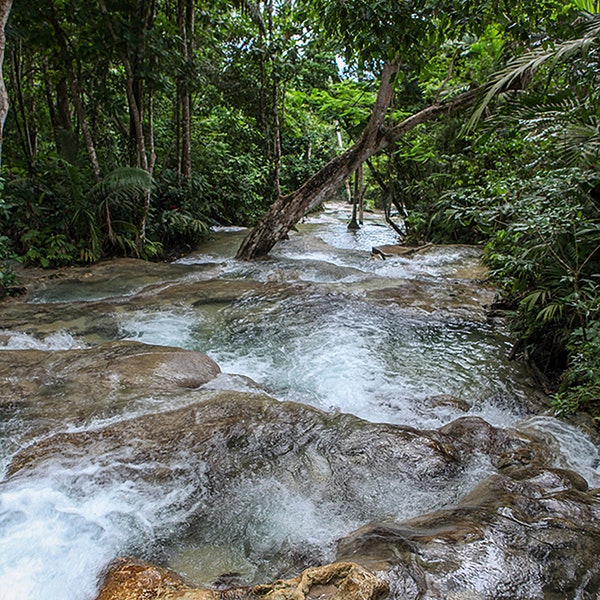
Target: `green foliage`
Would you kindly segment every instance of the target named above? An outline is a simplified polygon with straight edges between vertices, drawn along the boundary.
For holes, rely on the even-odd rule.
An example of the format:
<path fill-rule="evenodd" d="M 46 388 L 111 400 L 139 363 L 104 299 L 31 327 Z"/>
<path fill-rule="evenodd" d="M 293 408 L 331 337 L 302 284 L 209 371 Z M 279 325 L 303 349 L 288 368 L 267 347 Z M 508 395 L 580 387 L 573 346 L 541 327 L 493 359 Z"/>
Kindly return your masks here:
<path fill-rule="evenodd" d="M 194 217 L 188 213 L 180 211 L 176 209 L 166 210 L 161 212 L 159 221 L 156 225 L 158 232 L 162 239 L 162 243 L 166 246 L 172 248 L 177 245 L 182 246 L 187 250 L 191 249 L 208 233 L 208 227 L 204 221 Z"/>
<path fill-rule="evenodd" d="M 549 40 L 535 49 L 516 58 L 497 74 L 487 86 L 486 92 L 472 116 L 470 122 L 471 128 L 477 123 L 492 100 L 500 94 L 509 90 L 514 89 L 514 85 L 527 80 L 540 71 L 547 69 L 552 73 L 554 69 L 566 63 L 572 68 L 578 60 L 582 60 L 589 65 L 590 52 L 595 53 L 600 42 L 600 16 L 588 16 L 583 24 L 579 24 L 579 35 L 558 43 L 553 43 Z M 596 76 L 593 69 L 585 68 L 587 76 Z M 590 90 L 585 90 L 586 95 Z"/>
<path fill-rule="evenodd" d="M 16 279 L 14 272 L 10 263 L 10 260 L 14 258 L 14 256 L 10 248 L 10 240 L 5 236 L 0 236 L 0 291 L 14 284 Z"/>
<path fill-rule="evenodd" d="M 155 255 L 157 251 L 155 243 L 150 240 L 148 248 L 139 248 L 139 221 L 143 208 L 143 194 L 152 189 L 152 180 L 147 172 L 133 168 L 123 168 L 112 171 L 98 185 L 90 186 L 88 173 L 61 159 L 55 159 L 44 164 L 39 163 L 40 170 L 35 177 L 16 177 L 5 188 L 5 212 L 0 217 L 4 230 L 13 241 L 16 250 L 26 263 L 49 267 L 84 262 L 94 262 L 112 252 L 137 255 Z"/>
<path fill-rule="evenodd" d="M 490 267 L 491 275 L 501 285 L 507 300 L 515 305 L 511 323 L 521 342 L 523 351 L 556 385 L 562 375 L 561 391 L 554 398 L 554 407 L 560 412 L 589 405 L 598 390 L 598 324 L 600 317 L 600 212 L 596 199 L 600 190 L 600 173 L 574 168 L 564 168 L 539 173 L 526 179 L 509 178 L 502 183 L 494 180 L 483 187 L 447 194 L 452 203 L 446 210 L 447 217 L 459 221 L 461 227 L 477 231 L 480 238 L 488 240 L 485 247 L 485 261 Z"/>
<path fill-rule="evenodd" d="M 439 242 L 455 241 L 483 244 L 492 277 L 501 286 L 503 302 L 511 306 L 510 324 L 518 340 L 516 348 L 546 379 L 546 387 L 556 390 L 551 403 L 558 415 L 584 409 L 600 415 L 600 370 L 598 324 L 600 317 L 600 189 L 598 128 L 599 50 L 597 44 L 596 19 L 589 20 L 577 39 L 543 44 L 532 54 L 525 54 L 495 81 L 499 89 L 515 80 L 509 78 L 536 74 L 528 94 L 497 100 L 496 107 L 501 112 L 467 137 L 456 136 L 450 121 L 424 132 L 414 132 L 403 149 L 396 151 L 391 159 L 397 179 L 405 182 L 401 187 L 402 200 L 409 210 L 407 222 L 411 239 L 427 239 Z M 433 93 L 441 78 L 442 67 L 428 71 L 421 84 Z M 453 76 L 458 81 L 464 76 L 458 53 Z"/>
<path fill-rule="evenodd" d="M 561 389 L 552 398 L 551 404 L 557 414 L 563 416 L 582 410 L 591 411 L 595 416 L 596 420 L 600 420 L 600 321 L 593 321 L 587 328 L 585 335 L 581 329 L 575 330 L 571 336 L 568 345 L 570 356 L 569 364 L 563 378 Z"/>
<path fill-rule="evenodd" d="M 100 225 L 103 215 L 105 223 L 101 226 L 106 228 L 106 242 L 125 255 L 152 257 L 161 252 L 151 240 L 140 240 L 139 224 L 144 215 L 144 195 L 152 193 L 154 183 L 149 173 L 141 169 L 133 167 L 121 167 L 110 172 L 99 183 L 92 187 L 86 195 L 85 203 L 80 203 L 82 210 L 75 213 L 74 218 L 89 229 L 90 243 L 87 250 L 92 257 L 100 248 Z M 96 219 L 92 218 L 90 208 L 96 213 Z M 86 216 L 90 221 L 85 222 Z"/>
<path fill-rule="evenodd" d="M 15 258 L 11 248 L 10 239 L 4 235 L 0 235 L 0 292 L 11 285 L 15 282 L 15 275 L 11 266 L 10 261 Z M 3 197 L 0 194 L 0 222 L 9 218 L 10 214 Z M 0 178 L 0 193 L 4 188 L 4 180 Z"/>

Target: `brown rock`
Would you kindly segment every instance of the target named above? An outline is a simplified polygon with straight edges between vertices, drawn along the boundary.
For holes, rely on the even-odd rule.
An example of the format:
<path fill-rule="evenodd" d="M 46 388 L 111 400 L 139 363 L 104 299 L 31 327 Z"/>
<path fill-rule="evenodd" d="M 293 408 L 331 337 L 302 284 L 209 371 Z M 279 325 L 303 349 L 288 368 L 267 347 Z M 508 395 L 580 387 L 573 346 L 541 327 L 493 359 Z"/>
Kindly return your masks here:
<path fill-rule="evenodd" d="M 399 595 L 404 600 L 418 600 L 427 589 L 426 597 L 432 600 L 473 597 L 483 600 L 538 598 L 591 598 L 596 596 L 600 579 L 600 570 L 597 559 L 600 548 L 600 504 L 594 494 L 586 492 L 587 484 L 575 473 L 561 469 L 534 467 L 508 469 L 485 480 L 455 506 L 433 512 L 399 523 L 381 523 L 363 527 L 344 539 L 339 546 L 337 559 L 354 561 L 369 568 L 389 571 L 391 586 L 398 590 L 414 590 L 409 594 Z"/>
<path fill-rule="evenodd" d="M 0 401 L 35 401 L 36 394 L 43 401 L 53 396 L 62 397 L 68 396 L 72 401 L 77 401 L 79 397 L 94 398 L 129 390 L 144 389 L 155 389 L 194 388 L 210 381 L 220 373 L 220 369 L 215 362 L 203 353 L 171 347 L 157 346 L 128 341 L 119 341 L 84 349 L 75 349 L 49 352 L 40 350 L 5 350 L 0 353 Z"/>
<path fill-rule="evenodd" d="M 151 600 L 165 597 L 165 594 L 173 591 L 189 589 L 187 583 L 178 575 L 170 570 L 159 567 L 134 558 L 119 558 L 111 563 L 105 572 L 97 600 Z"/>
<path fill-rule="evenodd" d="M 224 590 L 195 589 L 174 572 L 133 558 L 121 558 L 110 564 L 103 578 L 100 591 L 96 600 L 316 600 L 379 600 L 389 593 L 387 584 L 365 568 L 352 563 L 339 563 L 307 569 L 298 577 L 269 584 Z"/>

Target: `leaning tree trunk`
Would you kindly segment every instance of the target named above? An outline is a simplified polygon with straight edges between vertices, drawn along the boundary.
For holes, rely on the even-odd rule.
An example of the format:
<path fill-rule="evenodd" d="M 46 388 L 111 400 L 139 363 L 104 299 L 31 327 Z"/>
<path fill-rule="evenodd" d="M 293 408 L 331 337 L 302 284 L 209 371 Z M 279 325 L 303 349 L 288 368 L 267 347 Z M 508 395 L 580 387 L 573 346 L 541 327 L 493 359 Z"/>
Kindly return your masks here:
<path fill-rule="evenodd" d="M 0 0 L 0 167 L 1 163 L 3 138 L 3 132 L 4 126 L 8 112 L 9 106 L 7 89 L 4 80 L 2 69 L 4 58 L 6 43 L 6 38 L 5 29 L 12 5 L 13 0 Z"/>
<path fill-rule="evenodd" d="M 285 196 L 278 197 L 270 209 L 266 212 L 252 231 L 243 241 L 237 253 L 237 259 L 249 260 L 265 257 L 278 241 L 284 238 L 290 229 L 305 215 L 320 204 L 341 186 L 352 173 L 369 158 L 400 138 L 416 126 L 444 114 L 456 111 L 473 103 L 477 96 L 476 89 L 464 92 L 452 100 L 434 104 L 414 114 L 389 130 L 384 127 L 386 114 L 393 96 L 393 81 L 400 64 L 390 62 L 385 65 L 376 101 L 369 121 L 359 140 L 348 150 L 335 158 L 307 180 L 301 188 Z"/>

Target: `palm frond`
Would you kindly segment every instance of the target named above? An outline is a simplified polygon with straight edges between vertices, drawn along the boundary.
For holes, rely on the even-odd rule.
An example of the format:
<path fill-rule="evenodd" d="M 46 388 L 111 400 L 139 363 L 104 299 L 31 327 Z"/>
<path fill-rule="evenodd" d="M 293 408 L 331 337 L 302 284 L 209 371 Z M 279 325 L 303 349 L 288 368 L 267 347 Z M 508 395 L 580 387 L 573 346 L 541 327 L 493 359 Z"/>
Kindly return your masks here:
<path fill-rule="evenodd" d="M 114 170 L 105 176 L 102 181 L 93 187 L 89 193 L 89 198 L 98 202 L 114 195 L 143 192 L 152 189 L 153 185 L 153 180 L 150 174 L 145 170 L 133 167 L 122 167 Z"/>
<path fill-rule="evenodd" d="M 600 44 L 600 15 L 593 15 L 585 25 L 583 33 L 580 37 L 565 41 L 548 48 L 540 47 L 525 54 L 510 62 L 505 69 L 498 72 L 485 88 L 485 93 L 474 111 L 466 129 L 472 130 L 478 122 L 493 98 L 507 91 L 524 88 L 523 84 L 530 80 L 541 67 L 546 65 L 553 66 L 564 62 L 576 56 L 586 55 L 591 47 Z"/>
<path fill-rule="evenodd" d="M 255 25 L 259 28 L 261 35 L 266 35 L 267 28 L 258 2 L 254 2 L 250 0 L 234 0 L 233 5 L 240 10 L 243 14 L 247 14 Z"/>
<path fill-rule="evenodd" d="M 600 154 L 600 123 L 597 117 L 590 117 L 589 121 L 585 123 L 576 123 L 568 125 L 564 130 L 562 140 L 567 164 L 574 164 L 578 161 L 586 161 L 593 162 L 597 161 Z"/>
<path fill-rule="evenodd" d="M 495 130 L 499 127 L 517 127 L 524 135 L 525 139 L 535 143 L 553 142 L 555 149 L 560 150 L 560 157 L 567 166 L 585 165 L 591 161 L 595 162 L 600 154 L 600 121 L 594 113 L 595 109 L 592 103 L 569 96 L 558 96 L 547 98 L 534 96 L 527 98 L 522 98 L 507 103 L 502 113 L 488 120 L 484 126 L 484 130 Z"/>

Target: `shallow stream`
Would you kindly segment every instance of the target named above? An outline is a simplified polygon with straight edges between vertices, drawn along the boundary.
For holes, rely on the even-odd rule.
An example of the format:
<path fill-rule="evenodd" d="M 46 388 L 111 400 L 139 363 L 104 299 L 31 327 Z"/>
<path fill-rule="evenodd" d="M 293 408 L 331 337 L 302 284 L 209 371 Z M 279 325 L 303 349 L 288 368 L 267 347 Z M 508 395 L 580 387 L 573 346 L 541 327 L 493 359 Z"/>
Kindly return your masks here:
<path fill-rule="evenodd" d="M 0 410 L 0 467 L 4 473 L 17 450 L 60 431 L 88 431 L 135 416 L 176 409 L 223 390 L 258 390 L 252 380 L 276 398 L 304 404 L 332 413 L 350 413 L 366 420 L 433 430 L 463 415 L 479 415 L 493 425 L 543 433 L 556 450 L 556 465 L 574 468 L 593 486 L 600 486 L 599 450 L 581 431 L 542 412 L 543 399 L 526 372 L 507 358 L 512 342 L 502 323 L 486 317 L 495 292 L 486 286 L 477 247 L 427 247 L 416 253 L 374 258 L 371 247 L 396 244 L 396 236 L 371 213 L 360 232 L 347 232 L 348 207 L 334 206 L 302 223 L 265 261 L 247 264 L 232 258 L 245 231 L 220 228 L 200 249 L 171 264 L 149 265 L 136 261 L 116 261 L 98 268 L 82 269 L 33 285 L 25 303 L 4 306 L 0 345 L 4 351 L 84 349 L 120 339 L 206 352 L 224 372 L 197 392 L 163 395 L 150 388 L 102 406 L 80 407 L 52 381 L 47 403 L 10 402 L 10 385 L 20 385 L 9 372 L 0 372 L 5 390 Z M 370 521 L 387 518 L 406 519 L 458 500 L 492 470 L 485 457 L 474 456 L 469 468 L 455 477 L 420 486 L 363 469 L 362 500 L 353 504 L 327 496 L 319 486 L 299 488 L 266 471 L 240 473 L 233 489 L 225 490 L 218 501 L 191 490 L 189 481 L 203 477 L 203 464 L 181 457 L 168 457 L 170 468 L 179 470 L 177 485 L 153 486 L 143 481 L 110 478 L 101 461 L 82 458 L 78 465 L 57 463 L 54 469 L 17 473 L 0 484 L 0 597 L 4 600 L 91 600 L 95 597 L 98 573 L 113 557 L 133 553 L 167 564 L 203 585 L 230 571 L 246 584 L 293 573 L 297 562 L 331 561 L 336 540 Z"/>

